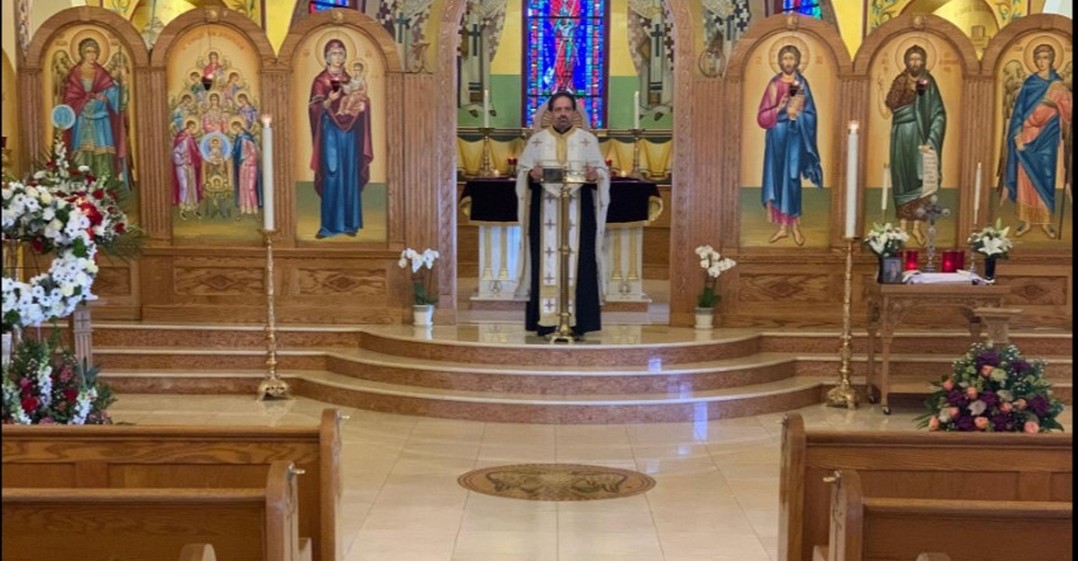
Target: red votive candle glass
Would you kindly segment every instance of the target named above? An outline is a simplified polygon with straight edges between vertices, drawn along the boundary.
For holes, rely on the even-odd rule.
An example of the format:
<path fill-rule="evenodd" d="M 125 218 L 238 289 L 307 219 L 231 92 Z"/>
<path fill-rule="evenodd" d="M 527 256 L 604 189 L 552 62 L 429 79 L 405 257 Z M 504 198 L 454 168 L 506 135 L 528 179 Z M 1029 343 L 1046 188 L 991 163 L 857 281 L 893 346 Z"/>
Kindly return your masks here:
<path fill-rule="evenodd" d="M 956 270 L 965 270 L 964 256 L 965 258 L 965 251 L 959 250 L 954 250 L 954 258 Z"/>
<path fill-rule="evenodd" d="M 942 261 L 941 265 L 943 273 L 954 273 L 957 269 L 955 259 L 955 251 L 944 251 L 942 254 Z"/>
<path fill-rule="evenodd" d="M 906 250 L 904 253 L 905 258 L 904 261 L 904 270 L 909 271 L 914 271 L 919 269 L 918 260 L 918 250 Z"/>

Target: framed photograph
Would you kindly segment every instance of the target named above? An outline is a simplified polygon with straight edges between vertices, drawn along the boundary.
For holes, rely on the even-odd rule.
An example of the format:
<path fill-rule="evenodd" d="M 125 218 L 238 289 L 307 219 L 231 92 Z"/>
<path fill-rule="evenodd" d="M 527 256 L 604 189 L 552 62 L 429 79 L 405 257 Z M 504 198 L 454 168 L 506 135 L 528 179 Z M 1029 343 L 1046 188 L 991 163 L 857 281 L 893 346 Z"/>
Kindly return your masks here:
<path fill-rule="evenodd" d="M 882 272 L 882 282 L 885 284 L 900 284 L 903 282 L 902 267 L 902 260 L 898 257 L 886 257 L 881 260 Z"/>

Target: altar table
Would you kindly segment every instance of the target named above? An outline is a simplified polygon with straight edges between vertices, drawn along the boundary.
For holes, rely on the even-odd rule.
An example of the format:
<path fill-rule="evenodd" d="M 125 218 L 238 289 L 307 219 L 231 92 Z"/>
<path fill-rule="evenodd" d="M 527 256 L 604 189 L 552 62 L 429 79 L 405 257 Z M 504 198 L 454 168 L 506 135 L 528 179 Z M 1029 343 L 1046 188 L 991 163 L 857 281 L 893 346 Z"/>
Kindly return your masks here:
<path fill-rule="evenodd" d="M 521 232 L 518 216 L 515 179 L 508 177 L 470 179 L 466 183 L 461 195 L 460 208 L 468 217 L 470 224 L 479 226 L 479 289 L 473 300 L 512 300 L 517 287 L 514 275 L 520 258 Z M 611 264 L 603 288 L 607 301 L 632 302 L 651 302 L 643 291 L 642 276 L 643 227 L 656 219 L 663 210 L 657 184 L 628 177 L 611 177 L 611 202 L 607 214 L 605 241 L 607 262 Z"/>
<path fill-rule="evenodd" d="M 971 335 L 980 337 L 983 325 L 981 318 L 974 312 L 974 308 L 1001 308 L 1004 296 L 1010 292 L 1010 287 L 994 285 L 959 285 L 953 284 L 925 285 L 883 284 L 871 283 L 866 286 L 868 305 L 868 333 L 869 337 L 866 384 L 870 402 L 880 401 L 884 414 L 890 414 L 889 400 L 890 382 L 890 351 L 895 329 L 908 311 L 919 308 L 933 310 L 946 306 L 956 306 L 968 321 Z M 882 355 L 879 379 L 876 380 L 874 357 L 877 337 L 882 339 Z"/>

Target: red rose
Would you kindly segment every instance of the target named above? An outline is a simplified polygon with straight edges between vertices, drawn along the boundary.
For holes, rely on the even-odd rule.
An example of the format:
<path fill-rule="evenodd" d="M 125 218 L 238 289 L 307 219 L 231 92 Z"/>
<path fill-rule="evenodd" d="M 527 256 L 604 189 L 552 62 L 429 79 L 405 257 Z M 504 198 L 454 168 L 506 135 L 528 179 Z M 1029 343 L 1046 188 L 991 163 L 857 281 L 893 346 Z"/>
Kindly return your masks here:
<path fill-rule="evenodd" d="M 93 197 L 99 200 L 103 199 L 105 195 L 105 193 L 103 189 L 97 189 L 92 192 Z"/>
<path fill-rule="evenodd" d="M 117 234 L 123 234 L 125 231 L 125 225 L 122 223 L 117 223 L 114 229 Z"/>
<path fill-rule="evenodd" d="M 78 397 L 78 392 L 73 388 L 68 388 L 63 390 L 63 398 L 68 401 L 73 401 Z"/>
<path fill-rule="evenodd" d="M 37 410 L 39 404 L 39 400 L 35 397 L 25 397 L 21 400 L 21 404 L 24 411 L 28 413 L 31 413 Z"/>
<path fill-rule="evenodd" d="M 41 238 L 35 238 L 31 240 L 31 245 L 35 252 L 40 253 L 44 253 L 44 243 Z"/>

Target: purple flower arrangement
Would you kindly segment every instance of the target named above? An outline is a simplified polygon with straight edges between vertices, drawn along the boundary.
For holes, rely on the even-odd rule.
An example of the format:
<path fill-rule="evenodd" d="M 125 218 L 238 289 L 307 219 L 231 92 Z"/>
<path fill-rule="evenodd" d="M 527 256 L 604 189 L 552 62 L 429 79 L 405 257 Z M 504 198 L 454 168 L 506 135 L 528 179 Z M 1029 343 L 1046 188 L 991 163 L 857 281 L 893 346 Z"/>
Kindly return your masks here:
<path fill-rule="evenodd" d="M 1045 363 L 1040 360 L 1026 360 L 1014 345 L 1010 345 L 997 349 L 982 343 L 975 343 L 965 355 L 954 362 L 952 373 L 933 383 L 935 390 L 924 403 L 929 411 L 918 419 L 920 428 L 926 427 L 931 431 L 968 431 L 1037 433 L 1063 429 L 1056 419 L 1063 409 L 1062 401 L 1052 396 L 1051 384 L 1044 376 Z"/>

